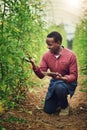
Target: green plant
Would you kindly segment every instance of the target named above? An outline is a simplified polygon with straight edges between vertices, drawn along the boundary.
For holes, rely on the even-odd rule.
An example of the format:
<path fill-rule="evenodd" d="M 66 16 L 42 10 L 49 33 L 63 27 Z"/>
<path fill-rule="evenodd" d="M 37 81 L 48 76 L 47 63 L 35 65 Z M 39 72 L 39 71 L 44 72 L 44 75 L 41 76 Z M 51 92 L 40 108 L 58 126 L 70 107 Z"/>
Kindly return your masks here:
<path fill-rule="evenodd" d="M 4 127 L 0 125 L 0 130 L 6 130 L 6 128 L 4 128 Z"/>
<path fill-rule="evenodd" d="M 44 22 L 41 18 L 43 11 L 41 0 L 37 0 L 36 2 L 32 1 L 24 0 L 13 0 L 1 0 L 0 5 L 0 51 L 0 100 L 9 107 L 11 107 L 13 108 L 19 103 L 26 98 L 25 92 L 21 90 L 26 89 L 31 86 L 32 70 L 30 69 L 30 65 L 23 61 L 23 58 L 27 56 L 28 55 L 30 55 L 36 59 L 39 59 L 40 57 L 40 53 L 42 53 L 43 49 L 41 46 L 42 46 L 44 28 L 42 32 L 43 25 L 44 27 Z M 35 61 L 38 62 L 38 60 Z M 39 54 L 38 52 L 39 50 Z"/>
<path fill-rule="evenodd" d="M 81 21 L 79 25 L 77 26 L 75 35 L 74 44 L 74 50 L 75 50 L 77 54 L 79 67 L 79 71 L 80 73 L 79 74 L 85 77 L 83 79 L 82 82 L 82 86 L 85 86 L 81 88 L 81 91 L 83 91 L 87 92 L 87 77 L 86 79 L 87 73 L 87 59 L 86 61 L 87 57 L 87 12 L 86 14 L 87 10 L 85 10 L 84 13 L 83 18 L 82 16 Z M 85 2 L 84 5 L 85 3 L 86 5 L 87 1 L 83 1 Z"/>

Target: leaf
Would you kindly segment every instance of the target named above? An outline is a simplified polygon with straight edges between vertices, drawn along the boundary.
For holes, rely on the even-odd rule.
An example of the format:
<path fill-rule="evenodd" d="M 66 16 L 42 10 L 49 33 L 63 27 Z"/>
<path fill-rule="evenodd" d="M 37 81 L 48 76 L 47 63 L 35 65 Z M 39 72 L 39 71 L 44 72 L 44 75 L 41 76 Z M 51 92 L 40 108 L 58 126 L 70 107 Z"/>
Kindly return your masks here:
<path fill-rule="evenodd" d="M 36 108 L 39 110 L 43 109 L 37 105 Z"/>
<path fill-rule="evenodd" d="M 4 128 L 4 127 L 0 125 L 0 130 L 6 130 L 6 128 Z"/>
<path fill-rule="evenodd" d="M 0 115 L 4 113 L 4 111 L 5 111 L 2 103 L 0 101 Z"/>
<path fill-rule="evenodd" d="M 26 111 L 27 114 L 28 112 L 28 114 L 32 115 L 32 111 Z"/>

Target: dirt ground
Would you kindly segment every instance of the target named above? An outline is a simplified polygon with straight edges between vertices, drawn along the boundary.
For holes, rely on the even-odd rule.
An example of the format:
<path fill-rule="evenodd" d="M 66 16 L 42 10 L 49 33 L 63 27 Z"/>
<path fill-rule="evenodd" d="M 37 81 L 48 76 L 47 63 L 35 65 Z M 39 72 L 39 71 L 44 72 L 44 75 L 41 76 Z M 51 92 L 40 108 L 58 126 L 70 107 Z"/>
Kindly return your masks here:
<path fill-rule="evenodd" d="M 80 83 L 78 86 L 76 90 L 74 95 L 71 100 L 70 100 L 69 96 L 68 98 L 70 105 L 70 115 L 68 116 L 59 116 L 58 113 L 49 115 L 43 112 L 43 104 L 48 85 L 45 83 L 43 87 L 34 87 L 34 91 L 32 88 L 30 92 L 27 92 L 27 99 L 24 104 L 23 104 L 18 108 L 14 110 L 11 110 L 7 112 L 1 117 L 4 121 L 1 124 L 2 126 L 6 128 L 6 130 L 87 130 L 87 93 L 79 91 L 80 89 Z M 6 119 L 9 119 L 9 121 L 7 120 L 6 122 Z M 16 118 L 11 118 L 14 117 Z M 1 130 L 3 130 L 2 128 Z M 12 120 L 13 119 L 15 120 Z"/>

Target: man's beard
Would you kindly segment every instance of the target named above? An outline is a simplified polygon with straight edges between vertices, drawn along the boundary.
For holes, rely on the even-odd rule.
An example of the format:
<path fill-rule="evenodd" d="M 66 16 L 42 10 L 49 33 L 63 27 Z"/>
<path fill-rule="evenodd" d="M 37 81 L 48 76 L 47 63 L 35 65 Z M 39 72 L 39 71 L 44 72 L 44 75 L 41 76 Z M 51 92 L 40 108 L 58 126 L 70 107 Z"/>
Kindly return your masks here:
<path fill-rule="evenodd" d="M 50 48 L 50 52 L 53 54 L 58 54 L 58 50 L 51 50 Z"/>

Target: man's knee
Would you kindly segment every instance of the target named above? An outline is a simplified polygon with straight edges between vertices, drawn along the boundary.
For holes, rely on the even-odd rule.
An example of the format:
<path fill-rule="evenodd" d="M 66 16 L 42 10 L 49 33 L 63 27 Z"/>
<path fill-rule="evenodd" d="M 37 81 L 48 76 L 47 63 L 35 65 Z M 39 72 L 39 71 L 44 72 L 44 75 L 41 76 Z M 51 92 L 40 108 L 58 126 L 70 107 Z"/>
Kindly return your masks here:
<path fill-rule="evenodd" d="M 67 94 L 67 87 L 62 84 L 58 84 L 55 88 L 55 90 L 54 91 L 57 96 L 60 97 L 63 95 L 63 96 L 67 96 L 68 92 Z"/>
<path fill-rule="evenodd" d="M 60 93 L 58 94 L 62 93 L 64 89 L 62 85 L 60 84 L 58 84 L 55 88 L 55 90 L 54 88 L 55 93 Z"/>

